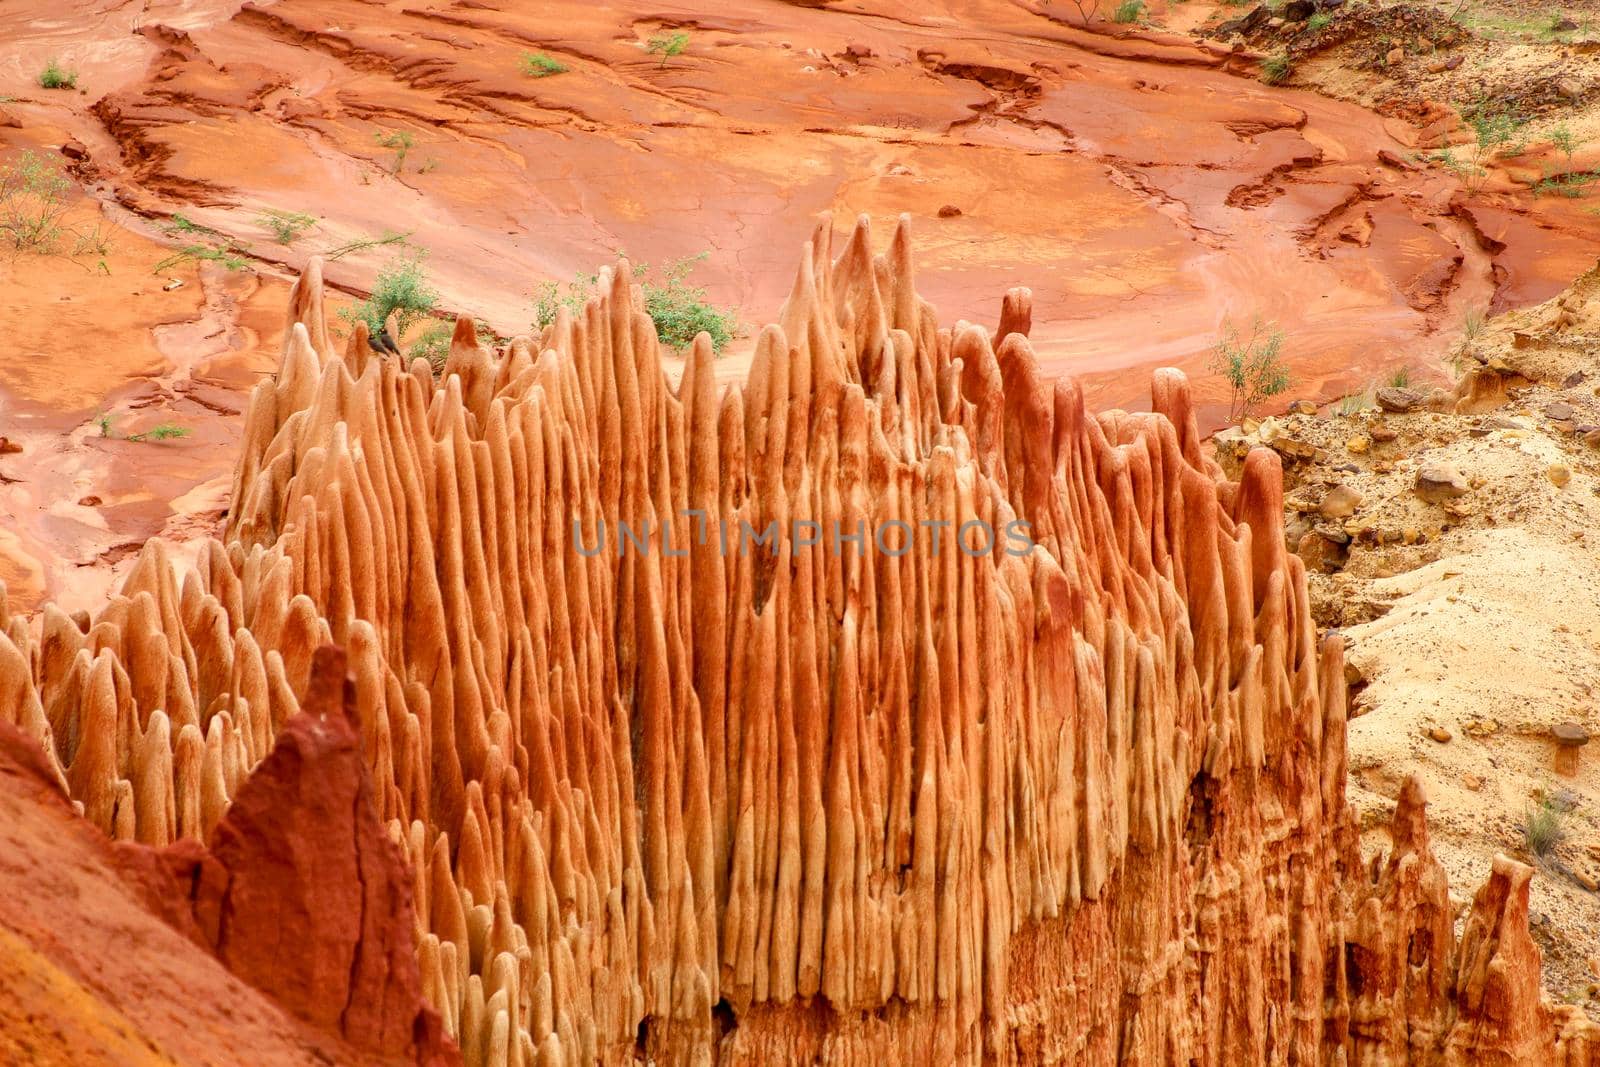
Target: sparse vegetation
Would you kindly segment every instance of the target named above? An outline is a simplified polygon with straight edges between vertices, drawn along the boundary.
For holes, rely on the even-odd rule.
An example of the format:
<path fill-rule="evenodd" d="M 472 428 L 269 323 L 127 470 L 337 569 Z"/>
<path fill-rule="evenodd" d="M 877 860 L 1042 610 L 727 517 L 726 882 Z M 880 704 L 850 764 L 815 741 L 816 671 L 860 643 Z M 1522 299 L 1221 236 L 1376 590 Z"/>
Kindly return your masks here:
<path fill-rule="evenodd" d="M 258 224 L 272 231 L 279 244 L 288 245 L 298 238 L 303 232 L 316 224 L 317 218 L 303 213 L 278 211 L 269 209 L 257 219 Z"/>
<path fill-rule="evenodd" d="M 1293 69 L 1293 63 L 1287 53 L 1279 52 L 1263 60 L 1261 64 L 1260 80 L 1264 83 L 1270 85 L 1280 85 L 1289 79 Z"/>
<path fill-rule="evenodd" d="M 688 46 L 690 35 L 687 31 L 664 32 L 652 36 L 647 43 L 647 52 L 661 56 L 660 66 L 664 68 L 667 59 L 682 54 Z"/>
<path fill-rule="evenodd" d="M 1354 393 L 1343 396 L 1336 407 L 1337 414 L 1347 417 L 1352 416 L 1372 406 L 1372 401 L 1366 393 Z"/>
<path fill-rule="evenodd" d="M 518 63 L 523 74 L 530 77 L 542 78 L 566 73 L 569 69 L 566 65 L 545 53 L 523 52 Z"/>
<path fill-rule="evenodd" d="M 1546 796 L 1536 805 L 1525 809 L 1522 829 L 1525 845 L 1529 853 L 1540 860 L 1546 859 L 1566 838 L 1565 818 L 1566 813 L 1553 798 Z"/>
<path fill-rule="evenodd" d="M 0 233 L 14 250 L 47 253 L 54 251 L 64 231 L 63 218 L 67 211 L 66 194 L 72 185 L 63 172 L 42 154 L 27 149 L 12 162 L 0 168 Z"/>
<path fill-rule="evenodd" d="M 1240 421 L 1262 402 L 1287 390 L 1291 382 L 1288 369 L 1280 357 L 1284 338 L 1282 332 L 1257 316 L 1254 320 L 1249 334 L 1241 336 L 1231 322 L 1225 322 L 1223 336 L 1215 346 L 1210 365 L 1212 370 L 1225 378 L 1231 389 L 1229 422 Z"/>
<path fill-rule="evenodd" d="M 1484 312 L 1478 309 L 1470 309 L 1465 314 L 1463 322 L 1463 334 L 1466 340 L 1474 340 L 1481 336 L 1486 324 Z"/>
<path fill-rule="evenodd" d="M 351 254 L 377 247 L 396 245 L 404 245 L 413 231 L 400 232 L 386 231 L 383 235 L 377 238 L 359 238 L 333 248 L 321 253 L 323 260 L 331 262 Z"/>
<path fill-rule="evenodd" d="M 95 421 L 102 437 L 125 440 L 139 443 L 179 439 L 186 437 L 191 433 L 190 428 L 172 423 L 161 423 L 146 430 L 130 434 L 120 435 L 113 432 L 113 417 L 107 413 L 102 413 L 96 416 Z"/>
<path fill-rule="evenodd" d="M 249 264 L 244 254 L 248 246 L 205 226 L 196 223 L 181 214 L 174 214 L 164 230 L 169 236 L 190 238 L 177 251 L 159 261 L 153 268 L 153 273 L 160 273 L 189 262 L 216 262 L 229 271 L 239 271 Z"/>
<path fill-rule="evenodd" d="M 392 336 L 399 345 L 409 328 L 432 311 L 440 296 L 427 281 L 421 262 L 421 252 L 408 256 L 397 256 L 380 270 L 375 280 L 372 293 L 366 300 L 339 310 L 339 317 L 350 323 L 365 321 L 370 334 L 375 336 L 382 331 L 390 316 L 394 315 L 395 327 Z"/>
<path fill-rule="evenodd" d="M 1083 24 L 1087 25 L 1099 16 L 1100 0 L 1072 0 L 1078 11 Z"/>
<path fill-rule="evenodd" d="M 1144 0 L 1122 0 L 1113 15 L 1113 21 L 1120 24 L 1129 24 L 1141 21 L 1144 13 Z"/>
<path fill-rule="evenodd" d="M 1574 135 L 1569 127 L 1563 123 L 1552 130 L 1549 135 L 1550 143 L 1564 156 L 1565 166 L 1557 172 L 1546 168 L 1543 178 L 1534 185 L 1534 195 L 1551 195 L 1575 198 L 1584 196 L 1589 186 L 1600 180 L 1600 174 L 1575 170 L 1573 164 L 1574 155 L 1584 142 Z"/>
<path fill-rule="evenodd" d="M 429 323 L 408 346 L 406 352 L 411 359 L 424 358 L 432 365 L 436 377 L 443 368 L 447 358 L 454 328 L 452 324 L 443 320 L 434 320 Z"/>
<path fill-rule="evenodd" d="M 398 174 L 402 171 L 407 153 L 414 145 L 413 135 L 408 131 L 379 131 L 374 134 L 375 143 L 380 147 L 394 151 L 393 173 Z"/>
<path fill-rule="evenodd" d="M 1393 370 L 1386 380 L 1386 385 L 1393 388 L 1407 388 L 1411 382 L 1410 369 L 1404 365 Z"/>
<path fill-rule="evenodd" d="M 1332 17 L 1328 12 L 1318 11 L 1311 15 L 1306 24 L 1306 28 L 1312 32 L 1317 32 L 1327 27 L 1332 21 Z"/>
<path fill-rule="evenodd" d="M 701 331 L 707 333 L 716 352 L 720 353 L 736 334 L 738 322 L 733 310 L 716 308 L 707 301 L 705 290 L 688 282 L 688 275 L 708 252 L 676 260 L 654 271 L 646 263 L 633 266 L 634 278 L 639 281 L 645 302 L 645 309 L 654 323 L 661 342 L 674 349 L 687 348 Z M 535 293 L 535 327 L 542 328 L 552 322 L 563 305 L 576 314 L 591 295 L 598 281 L 597 274 L 580 274 L 564 288 L 554 281 L 545 282 Z"/>
<path fill-rule="evenodd" d="M 62 67 L 55 58 L 51 58 L 38 76 L 38 84 L 44 89 L 75 89 L 77 85 L 77 71 Z"/>

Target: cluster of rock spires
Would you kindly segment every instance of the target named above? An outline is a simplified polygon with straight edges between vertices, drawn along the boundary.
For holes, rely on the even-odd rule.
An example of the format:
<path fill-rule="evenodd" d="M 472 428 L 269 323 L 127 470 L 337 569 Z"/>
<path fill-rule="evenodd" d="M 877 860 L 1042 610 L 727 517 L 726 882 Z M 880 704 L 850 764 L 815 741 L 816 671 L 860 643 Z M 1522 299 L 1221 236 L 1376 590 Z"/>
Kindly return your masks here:
<path fill-rule="evenodd" d="M 916 293 L 905 222 L 877 257 L 863 220 L 835 260 L 827 221 L 816 228 L 778 323 L 761 330 L 746 383 L 719 391 L 705 338 L 692 347 L 676 390 L 626 265 L 607 272 L 583 312 L 492 352 L 460 321 L 442 374 L 374 356 L 361 325 L 339 353 L 327 334 L 315 261 L 294 288 L 281 372 L 252 395 L 227 530 L 184 569 L 155 541 L 98 614 L 0 615 L 0 716 L 40 743 L 41 763 L 103 832 L 144 852 L 149 884 L 177 894 L 167 912 L 241 976 L 357 1047 L 429 1063 L 476 1065 L 812 1063 L 1338 1064 L 1600 1064 L 1600 1032 L 1573 1008 L 1546 1005 L 1526 924 L 1528 869 L 1503 861 L 1477 896 L 1458 942 L 1443 871 L 1429 852 L 1419 787 L 1400 797 L 1390 856 L 1364 865 L 1344 800 L 1345 692 L 1340 638 L 1317 639 L 1299 559 L 1285 552 L 1279 459 L 1257 449 L 1234 484 L 1204 455 L 1182 375 L 1157 372 L 1153 413 L 1089 415 L 1075 383 L 1041 381 L 1028 343 L 1028 291 L 1008 293 L 996 333 L 964 322 L 944 329 Z M 865 543 L 718 545 L 700 524 L 909 530 L 918 549 L 899 554 Z M 1033 552 L 932 550 L 924 532 L 973 522 L 1030 524 Z M 671 542 L 586 554 L 600 529 L 647 523 Z"/>

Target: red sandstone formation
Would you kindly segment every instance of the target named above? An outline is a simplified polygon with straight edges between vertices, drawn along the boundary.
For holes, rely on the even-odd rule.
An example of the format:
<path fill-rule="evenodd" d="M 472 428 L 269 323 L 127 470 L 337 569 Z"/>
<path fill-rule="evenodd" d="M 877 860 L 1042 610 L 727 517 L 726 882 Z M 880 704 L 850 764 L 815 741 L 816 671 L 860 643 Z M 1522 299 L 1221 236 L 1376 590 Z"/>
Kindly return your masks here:
<path fill-rule="evenodd" d="M 281 372 L 252 395 L 227 532 L 181 575 L 153 542 L 118 594 L 94 617 L 0 618 L 0 715 L 40 741 L 88 821 L 116 838 L 161 846 L 185 836 L 213 842 L 191 883 L 198 930 L 235 969 L 311 1021 L 377 1048 L 398 1048 L 415 998 L 381 963 L 403 951 L 398 895 L 367 880 L 389 862 L 358 810 L 366 802 L 314 651 L 330 641 L 346 649 L 372 802 L 413 872 L 420 985 L 469 1064 L 716 1063 L 1435 1064 L 1600 1062 L 1600 1033 L 1572 1009 L 1544 1005 L 1526 924 L 1527 872 L 1506 861 L 1479 895 L 1459 946 L 1414 786 L 1397 811 L 1394 857 L 1366 871 L 1345 805 L 1343 645 L 1316 639 L 1299 559 L 1285 552 L 1277 456 L 1257 450 L 1233 484 L 1203 455 L 1185 379 L 1158 371 L 1152 413 L 1089 415 L 1075 383 L 1041 379 L 1030 348 L 1027 292 L 1011 293 L 997 333 L 966 322 L 943 328 L 916 290 L 905 226 L 877 256 L 863 222 L 837 255 L 826 221 L 814 233 L 778 322 L 761 331 L 747 381 L 719 391 L 703 338 L 674 389 L 625 264 L 607 273 L 583 312 L 491 352 L 460 322 L 443 376 L 373 357 L 359 333 L 337 351 L 325 330 L 316 262 L 295 287 Z M 960 526 L 1030 524 L 1032 553 L 959 551 Z M 737 530 L 820 522 L 822 545 L 738 551 Z M 327 833 L 356 843 L 311 884 L 297 844 Z M 915 549 L 898 555 L 872 545 L 873 532 L 904 522 Z M 618 521 L 655 530 L 650 550 L 617 551 Z M 315 759 L 343 768 L 314 790 L 296 770 Z M 863 551 L 831 549 L 834 527 L 867 530 Z"/>

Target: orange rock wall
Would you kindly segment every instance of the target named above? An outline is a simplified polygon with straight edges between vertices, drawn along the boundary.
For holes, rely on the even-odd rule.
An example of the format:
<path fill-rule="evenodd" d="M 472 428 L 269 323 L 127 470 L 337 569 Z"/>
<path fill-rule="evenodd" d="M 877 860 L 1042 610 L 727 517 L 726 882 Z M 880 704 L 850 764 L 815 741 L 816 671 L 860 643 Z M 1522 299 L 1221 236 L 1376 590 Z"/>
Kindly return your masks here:
<path fill-rule="evenodd" d="M 657 1063 L 1376 1064 L 1600 1062 L 1593 1026 L 1539 1000 L 1537 951 L 1526 936 L 1526 872 L 1507 861 L 1481 893 L 1457 948 L 1442 873 L 1428 852 L 1419 790 L 1403 799 L 1388 866 L 1363 869 L 1345 806 L 1342 643 L 1317 640 L 1299 560 L 1284 550 L 1278 459 L 1258 450 L 1231 484 L 1203 454 L 1183 376 L 1157 372 L 1153 413 L 1089 415 L 1074 382 L 1041 380 L 1028 343 L 1029 294 L 1008 294 L 998 330 L 941 325 L 917 294 L 905 223 L 877 256 L 864 221 L 837 252 L 825 222 L 815 230 L 777 324 L 761 329 L 747 382 L 719 392 L 708 344 L 696 344 L 674 389 L 626 265 L 607 273 L 584 311 L 492 353 L 460 322 L 443 377 L 372 356 L 361 327 L 340 353 L 327 335 L 316 262 L 295 286 L 282 370 L 253 393 L 226 534 L 182 573 L 153 542 L 120 592 L 95 617 L 0 618 L 0 714 L 43 742 L 87 819 L 115 837 L 155 845 L 212 832 L 308 693 L 313 650 L 331 640 L 347 651 L 373 799 L 413 869 L 422 988 L 470 1065 L 623 1064 L 641 1050 Z M 1024 555 L 956 551 L 955 530 L 975 518 L 998 530 L 1025 521 L 1038 548 Z M 823 544 L 738 551 L 738 529 L 820 522 Z M 902 556 L 873 548 L 871 531 L 905 522 L 916 541 Z M 616 551 L 619 521 L 656 533 L 649 551 Z M 831 551 L 831 524 L 868 530 L 866 551 Z"/>

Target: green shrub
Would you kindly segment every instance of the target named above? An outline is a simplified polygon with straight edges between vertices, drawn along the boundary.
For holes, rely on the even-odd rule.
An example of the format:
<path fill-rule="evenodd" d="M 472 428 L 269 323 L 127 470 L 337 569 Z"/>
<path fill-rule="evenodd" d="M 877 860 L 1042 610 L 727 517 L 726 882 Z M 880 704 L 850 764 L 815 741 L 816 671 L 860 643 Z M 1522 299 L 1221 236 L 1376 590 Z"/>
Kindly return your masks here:
<path fill-rule="evenodd" d="M 1123 0 L 1114 11 L 1113 21 L 1120 24 L 1128 24 L 1140 21 L 1144 13 L 1144 0 Z"/>
<path fill-rule="evenodd" d="M 1332 17 L 1329 13 L 1320 11 L 1311 15 L 1306 24 L 1307 29 L 1313 32 L 1317 32 L 1327 27 L 1332 21 Z"/>
<path fill-rule="evenodd" d="M 531 77 L 540 78 L 566 73 L 569 69 L 565 64 L 544 53 L 523 52 L 520 58 L 520 67 L 523 74 Z"/>
<path fill-rule="evenodd" d="M 409 359 L 424 358 L 432 365 L 436 377 L 446 363 L 454 330 L 453 324 L 442 320 L 434 320 L 429 323 L 408 346 L 406 350 Z"/>
<path fill-rule="evenodd" d="M 428 284 L 419 255 L 396 257 L 380 270 L 375 280 L 371 296 L 356 304 L 340 309 L 339 317 L 351 323 L 362 321 L 366 323 L 370 335 L 375 336 L 381 332 L 392 314 L 395 318 L 394 340 L 399 344 L 410 326 L 431 313 L 440 295 Z"/>
<path fill-rule="evenodd" d="M 661 67 L 664 67 L 668 58 L 677 56 L 684 52 L 690 40 L 690 34 L 685 30 L 675 32 L 661 32 L 651 37 L 647 43 L 647 52 L 661 56 Z"/>
<path fill-rule="evenodd" d="M 392 150 L 395 154 L 393 172 L 398 175 L 402 170 L 407 153 L 414 144 L 413 135 L 407 131 L 392 131 L 374 133 L 375 142 L 378 146 Z"/>
<path fill-rule="evenodd" d="M 644 309 L 653 321 L 660 341 L 668 347 L 679 350 L 689 347 L 700 331 L 708 334 L 715 352 L 720 353 L 737 333 L 738 319 L 732 310 L 718 308 L 707 302 L 705 290 L 688 282 L 688 274 L 709 254 L 704 252 L 671 262 L 653 272 L 646 263 L 633 266 L 634 277 L 640 284 L 645 303 Z M 597 274 L 580 274 L 564 288 L 554 281 L 545 282 L 535 293 L 535 326 L 541 329 L 552 322 L 563 305 L 576 315 L 593 292 L 598 280 Z"/>
<path fill-rule="evenodd" d="M 1260 403 L 1287 390 L 1291 383 L 1290 375 L 1280 356 L 1284 338 L 1280 329 L 1266 325 L 1258 315 L 1253 322 L 1251 333 L 1242 338 L 1230 321 L 1224 324 L 1224 334 L 1213 350 L 1210 368 L 1226 379 L 1231 389 L 1229 422 L 1238 422 Z"/>
<path fill-rule="evenodd" d="M 1566 838 L 1565 813 L 1553 799 L 1546 797 L 1540 803 L 1525 810 L 1523 824 L 1524 843 L 1531 854 L 1542 860 L 1549 856 Z"/>
<path fill-rule="evenodd" d="M 62 68 L 56 59 L 52 58 L 38 76 L 38 82 L 41 87 L 47 89 L 75 89 L 77 85 L 77 71 Z"/>
<path fill-rule="evenodd" d="M 1263 83 L 1270 85 L 1278 85 L 1284 83 L 1292 75 L 1293 63 L 1289 56 L 1281 52 L 1262 60 L 1260 79 Z"/>
<path fill-rule="evenodd" d="M 160 273 L 184 263 L 207 261 L 218 263 L 230 272 L 244 269 L 249 263 L 244 254 L 248 246 L 189 219 L 180 213 L 174 213 L 164 230 L 169 236 L 189 238 L 175 252 L 154 265 L 153 273 Z"/>
<path fill-rule="evenodd" d="M 331 262 L 348 255 L 377 247 L 393 245 L 405 245 L 412 231 L 401 232 L 387 231 L 379 238 L 359 238 L 340 245 L 321 253 L 324 260 Z"/>
<path fill-rule="evenodd" d="M 1392 388 L 1404 388 L 1408 387 L 1411 381 L 1410 371 L 1408 367 L 1402 366 L 1392 371 L 1385 383 Z"/>
<path fill-rule="evenodd" d="M 72 184 L 59 166 L 41 153 L 26 149 L 12 162 L 0 168 L 0 232 L 15 251 L 52 252 L 64 231 L 62 220 L 67 210 L 66 195 Z"/>
<path fill-rule="evenodd" d="M 317 220 L 309 214 L 269 210 L 258 218 L 257 223 L 272 231 L 280 244 L 288 245 L 298 238 L 303 231 L 316 224 Z"/>
<path fill-rule="evenodd" d="M 173 423 L 161 423 L 147 430 L 122 436 L 112 432 L 113 418 L 109 413 L 101 413 L 94 418 L 102 437 L 126 440 L 132 442 L 146 442 L 179 439 L 186 437 L 191 433 L 190 429 Z"/>

